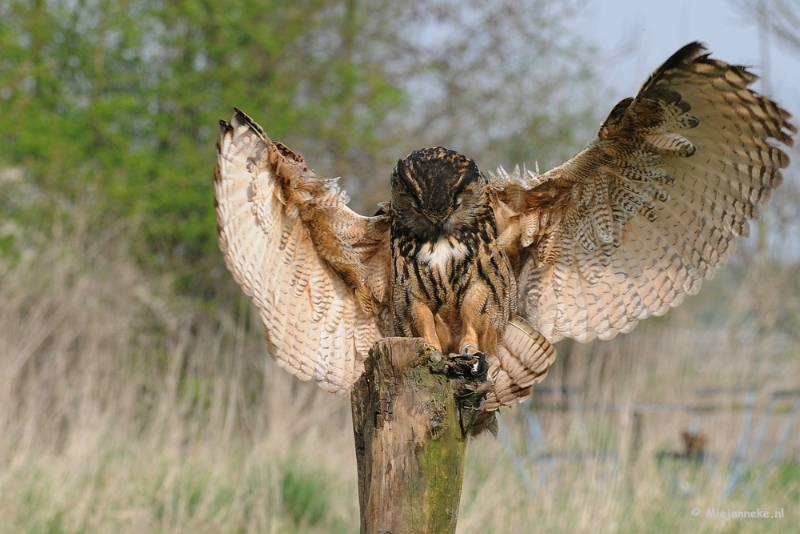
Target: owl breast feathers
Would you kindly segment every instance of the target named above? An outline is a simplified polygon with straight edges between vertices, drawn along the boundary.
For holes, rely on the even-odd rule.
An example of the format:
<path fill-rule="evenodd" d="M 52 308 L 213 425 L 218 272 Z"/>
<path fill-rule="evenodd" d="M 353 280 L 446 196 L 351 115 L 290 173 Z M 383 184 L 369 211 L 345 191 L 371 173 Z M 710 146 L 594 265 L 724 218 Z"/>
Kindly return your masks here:
<path fill-rule="evenodd" d="M 489 411 L 529 394 L 532 383 L 542 379 L 555 356 L 551 343 L 566 336 L 583 342 L 629 332 L 644 318 L 662 314 L 699 290 L 702 278 L 711 278 L 733 253 L 735 236 L 748 236 L 748 219 L 753 219 L 782 180 L 780 170 L 790 162 L 781 145 L 792 145 L 790 115 L 774 102 L 747 88 L 757 78 L 744 68 L 710 58 L 699 42 L 683 47 L 648 77 L 636 97 L 618 102 L 588 147 L 561 165 L 541 175 L 527 171 L 484 176 L 471 159 L 442 148 L 421 149 L 400 160 L 392 176 L 392 198 L 373 218 L 354 214 L 334 180 L 320 178 L 290 148 L 270 140 L 260 126 L 238 109 L 230 123 L 222 121 L 214 183 L 220 248 L 235 279 L 254 302 L 264 323 L 269 352 L 279 364 L 306 381 L 313 378 L 327 391 L 346 394 L 361 373 L 370 348 L 380 338 L 393 335 L 422 336 L 445 352 L 487 351 L 492 389 L 483 408 Z"/>

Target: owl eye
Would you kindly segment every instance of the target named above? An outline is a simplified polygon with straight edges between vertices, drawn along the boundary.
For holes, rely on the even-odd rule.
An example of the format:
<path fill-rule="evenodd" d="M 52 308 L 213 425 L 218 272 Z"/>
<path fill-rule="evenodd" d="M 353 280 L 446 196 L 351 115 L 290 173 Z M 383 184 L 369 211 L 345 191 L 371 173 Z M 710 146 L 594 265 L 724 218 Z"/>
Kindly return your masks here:
<path fill-rule="evenodd" d="M 455 203 L 455 207 L 457 208 L 461 206 L 463 202 L 463 198 L 460 196 L 456 198 Z"/>
<path fill-rule="evenodd" d="M 420 212 L 420 208 L 419 204 L 415 201 L 412 201 L 411 204 L 412 209 L 417 212 Z"/>

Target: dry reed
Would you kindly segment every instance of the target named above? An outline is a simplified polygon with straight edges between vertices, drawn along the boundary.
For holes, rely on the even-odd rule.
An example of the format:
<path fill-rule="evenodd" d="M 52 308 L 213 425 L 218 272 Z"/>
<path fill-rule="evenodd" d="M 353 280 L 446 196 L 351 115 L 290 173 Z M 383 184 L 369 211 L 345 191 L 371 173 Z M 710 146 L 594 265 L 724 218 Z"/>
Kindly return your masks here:
<path fill-rule="evenodd" d="M 354 532 L 358 525 L 355 469 L 348 400 L 327 395 L 313 385 L 300 383 L 273 365 L 266 356 L 260 325 L 244 301 L 211 312 L 174 293 L 167 279 L 150 276 L 127 250 L 124 226 L 95 224 L 70 214 L 86 211 L 76 209 L 56 218 L 43 240 L 30 239 L 30 250 L 3 266 L 0 298 L 0 532 L 78 533 L 83 532 Z M 532 402 L 504 412 L 502 438 L 483 437 L 470 444 L 458 532 L 791 532 L 797 522 L 800 499 L 800 428 L 796 428 L 780 464 L 766 473 L 763 488 L 751 498 L 741 489 L 722 499 L 727 467 L 734 455 L 744 415 L 742 387 L 755 386 L 758 413 L 774 390 L 799 386 L 800 364 L 797 333 L 781 331 L 781 323 L 798 310 L 793 269 L 783 264 L 766 279 L 740 267 L 704 288 L 704 293 L 662 319 L 650 320 L 631 334 L 606 343 L 561 344 L 559 361 L 532 401 L 545 438 L 537 452 L 523 422 Z M 681 450 L 680 431 L 689 428 L 705 434 L 710 462 L 658 465 L 658 453 Z M 785 509 L 785 519 L 729 521 L 705 518 L 706 508 Z M 775 445 L 787 410 L 774 412 L 775 425 L 765 433 L 763 451 Z M 766 452 L 753 461 L 751 479 L 768 460 Z M 712 386 L 721 390 L 714 394 L 697 391 Z M 689 512 L 695 506 L 703 510 L 699 518 Z M 715 410 L 689 409 L 714 404 Z"/>

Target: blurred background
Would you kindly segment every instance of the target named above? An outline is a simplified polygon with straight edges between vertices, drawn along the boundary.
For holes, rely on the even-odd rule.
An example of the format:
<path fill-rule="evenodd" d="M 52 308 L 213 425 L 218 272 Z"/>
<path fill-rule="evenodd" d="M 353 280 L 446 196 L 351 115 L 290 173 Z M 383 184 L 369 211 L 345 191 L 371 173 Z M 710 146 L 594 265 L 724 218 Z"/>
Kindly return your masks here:
<path fill-rule="evenodd" d="M 520 164 L 547 170 L 586 146 L 615 102 L 634 93 L 649 72 L 687 41 L 703 40 L 720 60 L 751 65 L 763 77 L 758 86 L 792 112 L 800 113 L 800 3 L 795 0 L 735 0 L 651 2 L 530 0 L 393 2 L 382 0 L 212 1 L 202 0 L 0 0 L 0 532 L 88 533 L 101 532 L 354 532 L 358 527 L 356 473 L 348 399 L 333 397 L 278 370 L 266 354 L 262 326 L 224 266 L 217 246 L 212 184 L 218 121 L 238 106 L 305 158 L 320 175 L 339 176 L 355 210 L 368 215 L 388 196 L 389 177 L 396 160 L 419 146 L 442 145 L 466 153 L 485 171 Z M 610 342 L 558 343 L 558 361 L 530 401 L 502 412 L 499 437 L 484 436 L 470 444 L 458 532 L 795 532 L 800 513 L 800 206 L 796 163 L 784 172 L 786 181 L 727 267 L 680 307 Z M 706 510 L 753 510 L 782 511 L 784 518 L 729 520 L 706 517 Z"/>

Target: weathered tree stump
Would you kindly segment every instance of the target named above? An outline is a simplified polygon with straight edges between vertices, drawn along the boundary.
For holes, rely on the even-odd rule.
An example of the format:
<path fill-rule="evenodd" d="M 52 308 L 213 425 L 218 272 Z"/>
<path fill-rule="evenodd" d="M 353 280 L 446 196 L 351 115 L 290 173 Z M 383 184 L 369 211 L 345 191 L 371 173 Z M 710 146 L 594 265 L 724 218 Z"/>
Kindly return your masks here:
<path fill-rule="evenodd" d="M 359 495 L 362 534 L 455 533 L 463 477 L 467 437 L 462 430 L 453 384 L 446 374 L 443 356 L 421 338 L 386 338 L 376 343 L 363 375 L 353 388 L 351 397 L 359 480 Z"/>

